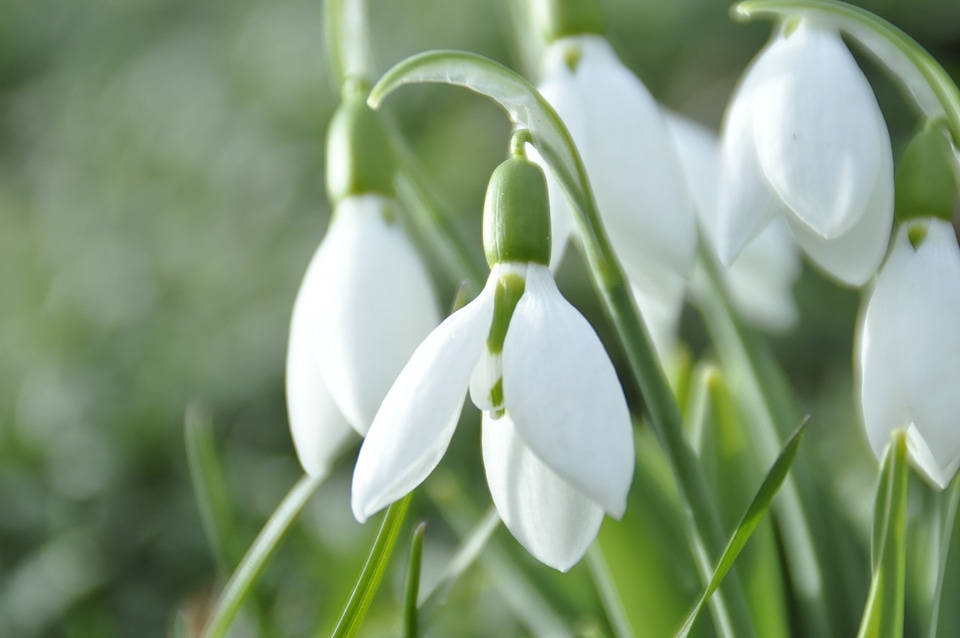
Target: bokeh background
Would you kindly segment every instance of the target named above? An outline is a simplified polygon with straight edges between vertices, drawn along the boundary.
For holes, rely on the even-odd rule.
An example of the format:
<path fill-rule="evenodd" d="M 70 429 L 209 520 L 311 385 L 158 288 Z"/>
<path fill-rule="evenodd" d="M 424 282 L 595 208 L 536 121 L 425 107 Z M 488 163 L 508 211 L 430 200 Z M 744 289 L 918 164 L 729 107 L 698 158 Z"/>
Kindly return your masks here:
<path fill-rule="evenodd" d="M 224 467 L 241 552 L 301 472 L 289 439 L 282 389 L 288 317 L 298 282 L 325 229 L 329 208 L 323 188 L 325 127 L 338 98 L 326 62 L 322 0 L 0 0 L 0 636 L 167 636 L 177 613 L 200 613 L 222 582 L 201 524 L 190 481 L 182 429 L 188 405 L 209 414 Z M 737 25 L 728 19 L 728 3 L 714 0 L 604 1 L 609 37 L 622 58 L 666 105 L 716 128 L 737 77 L 769 33 L 769 24 Z M 354 448 L 315 497 L 266 573 L 244 627 L 251 635 L 304 635 L 335 622 L 376 529 L 354 523 L 346 503 Z M 478 256 L 480 210 L 487 177 L 506 151 L 509 124 L 497 108 L 461 89 L 412 86 L 388 101 L 388 108 Z M 797 288 L 802 320 L 793 332 L 773 338 L 774 347 L 803 401 L 821 416 L 822 430 L 846 429 L 853 446 L 861 446 L 850 391 L 850 347 L 859 295 L 835 287 L 808 269 Z M 516 40 L 508 0 L 369 0 L 379 70 L 413 53 L 439 47 L 473 50 L 534 74 Z M 960 75 L 960 9 L 955 0 L 861 1 L 925 45 L 957 79 Z M 469 580 L 457 589 L 468 600 L 451 635 L 523 635 L 511 618 L 487 611 L 501 608 L 490 589 Z M 864 59 L 899 150 L 915 123 L 894 87 Z M 485 494 L 475 437 L 463 435 L 444 464 L 469 491 Z M 560 286 L 606 330 L 580 262 L 573 256 L 563 267 Z M 574 574 L 549 586 L 588 602 L 563 613 L 584 634 L 603 629 L 589 614 L 598 606 Z M 428 535 L 427 564 L 441 563 L 456 539 L 451 525 L 418 499 L 418 516 L 437 519 Z M 392 629 L 400 572 L 387 583 L 369 627 Z M 695 354 L 708 347 L 696 317 L 688 313 L 683 326 Z M 443 300 L 453 297 L 450 275 L 436 272 Z"/>

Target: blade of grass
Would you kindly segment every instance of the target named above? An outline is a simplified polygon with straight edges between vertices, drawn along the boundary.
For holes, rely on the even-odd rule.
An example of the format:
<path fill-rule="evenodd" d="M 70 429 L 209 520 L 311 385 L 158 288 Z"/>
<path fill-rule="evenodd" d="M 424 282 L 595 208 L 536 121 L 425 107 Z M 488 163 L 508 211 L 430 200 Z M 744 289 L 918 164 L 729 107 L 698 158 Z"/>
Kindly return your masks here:
<path fill-rule="evenodd" d="M 424 533 L 426 528 L 426 522 L 421 522 L 414 530 L 404 598 L 404 611 L 403 634 L 404 638 L 416 638 L 418 634 L 418 608 L 417 604 L 420 586 L 420 578 L 422 563 L 422 554 Z"/>
<path fill-rule="evenodd" d="M 599 593 L 605 611 L 616 638 L 632 638 L 636 635 L 631 626 L 625 609 L 607 564 L 599 547 L 599 539 L 589 549 L 587 555 L 587 562 L 591 576 Z"/>
<path fill-rule="evenodd" d="M 898 429 L 894 434 L 883 465 L 883 474 L 878 487 L 877 508 L 875 514 L 873 539 L 879 539 L 879 547 L 874 553 L 875 561 L 873 578 L 857 638 L 902 638 L 904 625 L 904 606 L 906 562 L 907 496 L 909 481 L 906 434 Z"/>
<path fill-rule="evenodd" d="M 198 404 L 193 404 L 187 408 L 184 424 L 184 435 L 190 476 L 204 532 L 222 576 L 226 577 L 240 557 L 233 532 L 235 528 L 228 490 L 223 470 L 216 448 L 211 415 Z"/>
<path fill-rule="evenodd" d="M 332 634 L 333 638 L 350 638 L 356 634 L 372 602 L 395 546 L 413 494 L 409 493 L 405 497 L 394 503 L 388 508 L 373 546 L 355 587 Z"/>
<path fill-rule="evenodd" d="M 684 624 L 677 634 L 678 638 L 686 638 L 710 596 L 715 592 L 768 509 L 789 471 L 797 455 L 809 419 L 805 418 L 788 440 L 765 478 L 753 500 L 750 504 L 722 554 L 712 578 L 693 608 Z"/>
<path fill-rule="evenodd" d="M 223 638 L 267 561 L 279 544 L 288 529 L 321 483 L 324 478 L 304 475 L 291 489 L 274 512 L 248 550 L 224 588 L 208 621 L 203 636 L 207 638 Z"/>

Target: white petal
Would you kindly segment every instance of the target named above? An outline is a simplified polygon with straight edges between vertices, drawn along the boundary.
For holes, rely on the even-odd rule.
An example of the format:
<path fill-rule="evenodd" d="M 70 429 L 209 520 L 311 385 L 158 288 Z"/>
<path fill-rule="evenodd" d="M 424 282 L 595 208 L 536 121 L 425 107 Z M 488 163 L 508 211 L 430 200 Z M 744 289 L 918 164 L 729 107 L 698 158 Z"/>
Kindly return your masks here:
<path fill-rule="evenodd" d="M 865 427 L 873 449 L 879 456 L 893 429 L 906 427 L 911 460 L 916 468 L 942 489 L 949 482 L 960 464 L 960 430 L 955 416 L 960 412 L 960 394 L 956 390 L 956 380 L 960 375 L 960 330 L 956 321 L 960 308 L 960 253 L 953 228 L 944 221 L 930 221 L 927 238 L 917 251 L 912 247 L 906 227 L 901 228 L 892 251 L 879 276 L 867 306 L 860 342 L 861 380 L 861 400 Z"/>
<path fill-rule="evenodd" d="M 558 475 L 602 506 L 612 516 L 621 517 L 634 470 L 633 437 L 629 412 L 615 371 L 601 343 L 590 325 L 560 294 L 548 269 L 537 265 L 529 265 L 525 293 L 517 306 L 507 332 L 503 353 L 504 402 L 521 438 L 539 459 Z"/>
<path fill-rule="evenodd" d="M 691 197 L 686 188 L 675 151 L 667 133 L 662 113 L 645 87 L 620 61 L 606 40 L 598 36 L 580 36 L 556 41 L 547 54 L 557 56 L 556 51 L 578 50 L 580 55 L 573 74 L 586 125 L 583 131 L 571 130 L 584 162 L 606 230 L 629 275 L 635 268 L 631 260 L 634 254 L 644 255 L 647 260 L 661 263 L 684 276 L 691 272 L 696 248 L 696 231 Z M 553 104 L 564 118 L 565 103 Z"/>
<path fill-rule="evenodd" d="M 754 131 L 754 105 L 756 86 L 766 81 L 768 66 L 763 63 L 767 46 L 750 65 L 731 99 L 724 117 L 720 142 L 720 163 L 717 198 L 717 249 L 720 260 L 726 265 L 731 265 L 743 249 L 772 219 L 786 212 L 786 206 L 769 185 L 759 166 Z"/>
<path fill-rule="evenodd" d="M 770 223 L 744 248 L 736 261 L 726 269 L 724 275 L 731 298 L 739 313 L 750 321 L 770 330 L 783 330 L 793 325 L 797 317 L 797 310 L 792 293 L 792 286 L 801 273 L 800 259 L 785 221 L 778 217 Z M 716 249 L 718 229 L 717 195 L 719 164 L 719 147 L 716 135 L 707 128 L 683 116 L 669 115 L 667 119 L 671 133 L 677 146 L 688 183 L 697 205 L 698 220 L 712 246 Z"/>
<path fill-rule="evenodd" d="M 800 258 L 792 236 L 783 218 L 778 218 L 765 227 L 750 244 L 745 247 L 737 261 L 726 270 L 726 278 L 733 303 L 742 316 L 757 325 L 772 331 L 783 331 L 793 326 L 797 322 L 798 312 L 792 289 L 802 271 Z"/>
<path fill-rule="evenodd" d="M 859 220 L 872 196 L 889 144 L 888 133 L 871 87 L 837 33 L 803 21 L 794 29 L 777 37 L 764 54 L 770 69 L 763 83 L 757 86 L 753 108 L 756 141 L 760 164 L 772 187 L 801 220 L 823 238 L 836 238 L 849 232 Z"/>
<path fill-rule="evenodd" d="M 325 476 L 336 458 L 353 436 L 353 431 L 334 403 L 325 386 L 316 360 L 314 305 L 309 300 L 309 274 L 304 280 L 294 306 L 291 322 L 286 364 L 286 397 L 291 433 L 299 460 L 305 471 L 312 476 Z"/>
<path fill-rule="evenodd" d="M 894 197 L 892 156 L 887 145 L 886 152 L 882 154 L 883 166 L 870 200 L 863 214 L 849 232 L 832 240 L 824 239 L 800 221 L 791 213 L 786 216 L 797 243 L 817 265 L 832 276 L 849 285 L 860 286 L 870 279 L 876 272 L 887 250 L 893 218 Z"/>
<path fill-rule="evenodd" d="M 352 492 L 352 507 L 355 516 L 361 523 L 377 511 L 403 496 L 422 482 L 440 461 L 452 436 L 461 411 L 471 373 L 479 358 L 490 328 L 493 308 L 492 276 L 479 296 L 440 324 L 417 349 L 385 397 L 364 441 L 355 467 Z"/>
<path fill-rule="evenodd" d="M 644 286 L 634 282 L 631 288 L 644 322 L 657 354 L 661 361 L 666 362 L 675 354 L 679 320 L 683 305 L 687 280 L 653 263 L 645 271 L 655 275 L 655 289 L 651 290 L 653 284 L 649 282 Z"/>
<path fill-rule="evenodd" d="M 317 255 L 315 266 L 319 274 L 314 292 L 319 309 L 316 318 L 318 356 L 322 373 L 332 396 L 351 425 L 361 434 L 365 433 L 385 394 L 416 347 L 439 321 L 436 301 L 429 276 L 420 258 L 399 222 L 387 223 L 383 214 L 392 204 L 377 195 L 368 195 L 344 199 L 337 207 L 328 232 Z"/>
<path fill-rule="evenodd" d="M 908 240 L 904 237 L 898 239 L 884 267 L 879 274 L 872 290 L 863 305 L 864 311 L 860 321 L 857 344 L 860 377 L 859 381 L 861 408 L 867 437 L 876 456 L 880 459 L 894 429 L 908 426 L 909 417 L 906 411 L 899 371 L 899 354 L 897 344 L 901 336 L 901 329 L 898 306 L 904 268 L 912 251 Z"/>
<path fill-rule="evenodd" d="M 906 402 L 906 409 L 941 471 L 952 470 L 945 480 L 937 481 L 942 488 L 951 477 L 960 457 L 960 394 L 957 390 L 957 381 L 960 377 L 960 253 L 953 228 L 948 222 L 937 220 L 930 222 L 926 239 L 905 265 L 902 277 L 898 310 L 901 314 L 901 333 L 898 341 L 900 353 L 899 365 Z M 931 478 L 936 478 L 936 473 L 928 471 Z"/>
<path fill-rule="evenodd" d="M 534 455 L 517 434 L 509 413 L 495 421 L 485 412 L 483 416 L 482 441 L 485 470 L 492 497 L 502 520 L 513 535 L 528 552 L 543 563 L 565 572 L 580 560 L 596 536 L 603 518 L 603 509 L 554 473 Z"/>

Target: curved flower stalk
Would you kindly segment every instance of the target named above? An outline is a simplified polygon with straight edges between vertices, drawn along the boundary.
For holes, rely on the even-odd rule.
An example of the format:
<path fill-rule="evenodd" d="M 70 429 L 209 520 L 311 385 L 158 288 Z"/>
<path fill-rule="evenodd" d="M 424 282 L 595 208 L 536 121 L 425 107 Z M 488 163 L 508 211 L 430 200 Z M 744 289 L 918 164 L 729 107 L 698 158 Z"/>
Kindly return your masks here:
<path fill-rule="evenodd" d="M 893 165 L 888 130 L 869 85 L 836 31 L 807 20 L 789 22 L 776 33 L 745 74 L 729 106 L 722 131 L 720 180 L 718 206 L 720 259 L 730 265 L 744 247 L 773 219 L 784 214 L 798 244 L 820 268 L 848 285 L 860 286 L 874 274 L 887 248 L 893 216 Z"/>
<path fill-rule="evenodd" d="M 581 155 L 594 191 L 603 223 L 637 295 L 637 300 L 661 358 L 671 347 L 683 298 L 683 291 L 695 259 L 696 235 L 693 205 L 659 106 L 640 81 L 621 63 L 607 40 L 597 34 L 584 34 L 560 38 L 549 45 L 544 56 L 539 91 L 563 119 Z M 555 267 L 573 230 L 572 215 L 559 187 L 551 182 L 550 197 L 554 234 L 551 264 Z"/>
<path fill-rule="evenodd" d="M 791 328 L 797 321 L 798 311 L 791 289 L 801 273 L 799 256 L 785 220 L 775 219 L 761 231 L 754 240 L 743 249 L 738 259 L 722 272 L 724 284 L 738 313 L 749 321 L 767 330 L 781 332 Z M 677 147 L 688 185 L 694 197 L 700 226 L 712 249 L 716 252 L 718 239 L 717 198 L 719 163 L 719 146 L 716 134 L 707 128 L 683 116 L 667 113 L 668 128 Z M 704 274 L 697 269 L 691 284 L 691 293 L 695 298 L 701 295 L 702 287 L 707 285 Z"/>
<path fill-rule="evenodd" d="M 930 482 L 943 490 L 960 466 L 960 428 L 957 423 L 960 405 L 956 382 L 960 375 L 960 328 L 956 322 L 960 312 L 960 251 L 954 229 L 949 222 L 938 219 L 902 224 L 889 256 L 864 307 L 858 337 L 859 389 L 863 420 L 871 447 L 880 459 L 895 429 L 906 429 L 909 453 L 913 466 Z"/>
<path fill-rule="evenodd" d="M 427 270 L 399 222 L 390 194 L 392 170 L 378 167 L 369 157 L 373 155 L 382 163 L 388 148 L 378 134 L 379 119 L 363 105 L 345 104 L 334 120 L 328 140 L 328 187 L 335 205 L 328 232 L 313 256 L 296 297 L 291 322 L 286 364 L 286 391 L 291 432 L 300 462 L 308 474 L 322 476 L 343 447 L 350 441 L 352 431 L 364 436 L 391 384 L 423 337 L 439 322 L 437 303 Z"/>
<path fill-rule="evenodd" d="M 487 196 L 484 239 L 492 272 L 478 297 L 442 322 L 419 346 L 387 395 L 362 446 L 354 474 L 352 504 L 356 518 L 361 521 L 418 486 L 439 463 L 453 435 L 468 388 L 472 400 L 482 411 L 482 448 L 488 483 L 495 504 L 507 528 L 534 557 L 564 572 L 581 558 L 597 533 L 605 511 L 616 518 L 623 514 L 634 465 L 632 430 L 628 409 L 613 366 L 589 323 L 560 295 L 549 269 L 549 219 L 543 173 L 523 158 L 506 161 L 494 174 Z M 515 220 L 496 222 L 509 213 Z"/>

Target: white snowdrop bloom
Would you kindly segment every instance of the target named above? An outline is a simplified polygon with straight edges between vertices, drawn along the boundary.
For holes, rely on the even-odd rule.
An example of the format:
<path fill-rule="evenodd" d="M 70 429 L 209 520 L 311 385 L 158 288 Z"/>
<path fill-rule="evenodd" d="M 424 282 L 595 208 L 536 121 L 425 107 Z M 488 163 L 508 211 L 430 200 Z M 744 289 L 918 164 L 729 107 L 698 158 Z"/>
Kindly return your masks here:
<path fill-rule="evenodd" d="M 339 451 L 351 439 L 350 431 L 365 435 L 388 389 L 417 345 L 440 320 L 429 274 L 396 217 L 392 201 L 374 193 L 343 198 L 335 207 L 328 231 L 309 264 L 294 304 L 287 354 L 286 388 L 290 427 L 299 459 L 305 470 L 312 475 L 324 475 Z"/>
<path fill-rule="evenodd" d="M 606 39 L 598 35 L 586 34 L 561 38 L 551 43 L 544 54 L 539 90 L 564 121 L 582 157 L 607 234 L 633 286 L 641 292 L 637 299 L 644 318 L 664 314 L 678 316 L 686 277 L 691 273 L 696 253 L 696 231 L 693 204 L 659 106 L 636 76 L 623 65 Z M 569 206 L 551 177 L 550 190 L 554 244 L 550 264 L 557 265 L 572 228 Z M 675 306 L 667 310 L 662 307 L 668 301 Z"/>
<path fill-rule="evenodd" d="M 801 273 L 800 259 L 786 221 L 779 217 L 769 223 L 750 244 L 744 247 L 738 259 L 722 272 L 725 286 L 738 313 L 752 323 L 771 331 L 785 331 L 797 322 L 798 311 L 791 289 Z M 717 195 L 719 167 L 719 146 L 716 134 L 707 128 L 683 116 L 667 113 L 667 122 L 674 141 L 677 146 L 684 171 L 697 208 L 698 220 L 712 249 L 716 252 L 718 231 L 717 208 Z M 691 285 L 691 292 L 696 298 L 707 284 L 704 273 L 696 272 Z"/>
<path fill-rule="evenodd" d="M 524 159 L 512 159 L 497 168 L 488 191 L 484 238 L 492 269 L 488 281 L 477 298 L 447 318 L 419 346 L 385 398 L 361 448 L 353 479 L 352 508 L 360 522 L 417 487 L 439 463 L 454 433 L 468 389 L 472 400 L 483 412 L 483 453 L 489 488 L 504 524 L 531 554 L 549 566 L 565 571 L 580 559 L 596 535 L 605 511 L 616 518 L 623 514 L 634 467 L 633 437 L 629 411 L 613 366 L 591 325 L 560 295 L 549 267 L 549 226 L 543 173 Z M 531 200 L 539 210 L 526 210 L 520 224 L 490 222 L 490 209 L 524 209 Z M 526 179 L 534 175 L 533 193 L 516 188 L 505 166 Z"/>
<path fill-rule="evenodd" d="M 956 389 L 960 374 L 960 253 L 955 232 L 950 223 L 937 218 L 903 225 L 899 231 L 889 257 L 879 273 L 872 292 L 865 302 L 858 335 L 859 385 L 862 414 L 867 436 L 876 455 L 881 458 L 892 433 L 896 428 L 906 429 L 911 462 L 917 470 L 940 489 L 950 482 L 960 465 L 960 393 Z"/>
<path fill-rule="evenodd" d="M 860 286 L 874 274 L 886 251 L 893 217 L 893 163 L 888 132 L 872 90 L 838 33 L 805 20 L 784 26 L 750 65 L 728 107 L 722 132 L 720 180 L 718 198 L 719 253 L 722 261 L 730 265 L 742 250 L 771 220 L 784 214 L 798 244 L 823 270 L 849 285 Z"/>

